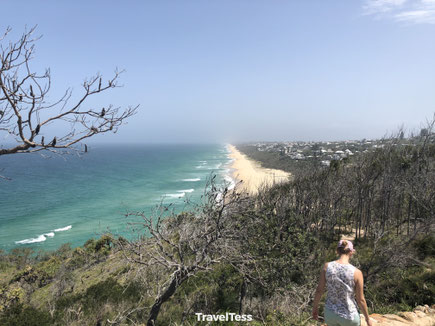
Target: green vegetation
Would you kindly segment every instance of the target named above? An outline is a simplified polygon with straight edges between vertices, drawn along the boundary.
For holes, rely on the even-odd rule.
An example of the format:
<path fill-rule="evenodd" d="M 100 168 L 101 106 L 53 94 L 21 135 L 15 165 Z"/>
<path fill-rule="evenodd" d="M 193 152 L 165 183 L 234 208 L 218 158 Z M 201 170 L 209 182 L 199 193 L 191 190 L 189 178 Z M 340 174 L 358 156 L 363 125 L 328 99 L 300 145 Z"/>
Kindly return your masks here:
<path fill-rule="evenodd" d="M 259 151 L 255 145 L 247 144 L 241 144 L 237 145 L 237 149 L 251 158 L 256 161 L 260 162 L 262 166 L 266 168 L 277 169 L 289 172 L 293 174 L 297 174 L 308 169 L 315 167 L 318 163 L 315 159 L 297 160 L 293 159 L 285 154 L 281 151 Z"/>
<path fill-rule="evenodd" d="M 176 215 L 164 206 L 152 217 L 130 214 L 141 219 L 145 236 L 134 242 L 107 234 L 98 239 L 89 239 L 83 247 L 71 248 L 66 245 L 51 253 L 35 254 L 29 249 L 18 249 L 0 255 L 0 325 L 144 325 L 155 320 L 157 325 L 196 325 L 195 311 L 213 315 L 228 312 L 252 314 L 255 321 L 250 325 L 312 325 L 310 318 L 311 305 L 321 265 L 335 258 L 334 247 L 342 235 L 353 236 L 357 252 L 352 263 L 362 270 L 365 280 L 365 293 L 370 312 L 389 313 L 411 309 L 418 305 L 435 304 L 435 239 L 434 235 L 435 189 L 435 140 L 433 132 L 408 141 L 406 145 L 399 145 L 402 138 L 392 139 L 384 147 L 340 161 L 321 169 L 307 169 L 298 174 L 289 182 L 262 190 L 256 197 L 244 197 L 240 194 L 223 191 L 223 200 L 217 194 L 222 191 L 212 184 L 202 205 L 192 207 L 191 211 Z"/>

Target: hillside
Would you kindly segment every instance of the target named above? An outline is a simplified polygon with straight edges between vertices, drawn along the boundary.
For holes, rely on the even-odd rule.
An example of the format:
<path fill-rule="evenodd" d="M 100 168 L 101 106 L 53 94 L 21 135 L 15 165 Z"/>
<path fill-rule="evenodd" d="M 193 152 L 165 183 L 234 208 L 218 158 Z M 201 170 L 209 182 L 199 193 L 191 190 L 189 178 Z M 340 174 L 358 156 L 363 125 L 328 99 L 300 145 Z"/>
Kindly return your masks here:
<path fill-rule="evenodd" d="M 228 312 L 252 316 L 251 325 L 310 325 L 311 304 L 321 266 L 335 257 L 334 250 L 337 240 L 343 237 L 352 237 L 357 251 L 352 263 L 363 271 L 365 282 L 365 294 L 371 314 L 375 313 L 391 319 L 391 314 L 413 317 L 411 313 L 418 306 L 435 305 L 435 233 L 435 144 L 433 134 L 429 133 L 400 146 L 400 139 L 390 139 L 386 146 L 335 163 L 323 168 L 306 170 L 287 183 L 279 184 L 269 189 L 263 189 L 254 197 L 220 188 L 211 177 L 201 205 L 189 205 L 183 213 L 175 214 L 168 206 L 160 206 L 151 217 L 137 211 L 128 214 L 140 236 L 136 239 L 125 239 L 109 234 L 87 241 L 82 247 L 70 248 L 67 244 L 52 253 L 34 253 L 28 248 L 19 248 L 0 256 L 0 325 L 188 325 L 199 324 L 194 313 L 217 314 Z"/>

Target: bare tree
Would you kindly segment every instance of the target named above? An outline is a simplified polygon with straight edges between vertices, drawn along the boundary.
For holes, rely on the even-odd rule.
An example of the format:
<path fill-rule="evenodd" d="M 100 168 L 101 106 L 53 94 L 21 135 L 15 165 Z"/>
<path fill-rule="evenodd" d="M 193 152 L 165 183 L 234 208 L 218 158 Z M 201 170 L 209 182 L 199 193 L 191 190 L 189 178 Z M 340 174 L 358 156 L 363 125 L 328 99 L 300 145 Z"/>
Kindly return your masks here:
<path fill-rule="evenodd" d="M 118 81 L 121 71 L 116 70 L 113 77 L 106 80 L 99 74 L 85 80 L 82 85 L 83 93 L 76 102 L 71 103 L 72 89 L 67 89 L 62 97 L 54 102 L 49 102 L 48 97 L 51 86 L 51 77 L 49 68 L 42 74 L 35 73 L 31 68 L 30 64 L 34 53 L 35 43 L 40 37 L 33 37 L 35 26 L 29 30 L 24 32 L 19 40 L 15 42 L 5 42 L 11 30 L 9 27 L 0 39 L 0 134 L 13 139 L 13 144 L 0 146 L 0 155 L 44 151 L 48 151 L 56 153 L 74 151 L 87 151 L 87 145 L 78 146 L 83 141 L 97 134 L 109 132 L 115 132 L 125 119 L 136 113 L 138 106 L 124 109 L 110 105 L 106 107 L 86 108 L 85 103 L 91 96 L 119 86 Z M 44 133 L 50 124 L 56 125 L 56 131 L 63 130 L 61 134 Z"/>
<path fill-rule="evenodd" d="M 239 253 L 234 250 L 234 239 L 237 235 L 237 228 L 234 223 L 232 216 L 241 210 L 248 198 L 227 188 L 221 189 L 216 186 L 212 177 L 209 181 L 203 196 L 203 203 L 193 207 L 193 211 L 179 214 L 169 211 L 169 207 L 162 205 L 157 208 L 157 213 L 147 217 L 143 212 L 131 213 L 126 214 L 140 217 L 142 221 L 134 224 L 139 226 L 142 235 L 138 241 L 130 241 L 124 240 L 119 242 L 122 251 L 129 262 L 144 266 L 146 270 L 157 269 L 155 274 L 160 276 L 155 285 L 156 291 L 155 301 L 150 308 L 148 317 L 147 326 L 154 326 L 162 305 L 172 297 L 176 291 L 185 281 L 199 272 L 211 270 L 214 265 L 225 262 L 240 260 Z"/>

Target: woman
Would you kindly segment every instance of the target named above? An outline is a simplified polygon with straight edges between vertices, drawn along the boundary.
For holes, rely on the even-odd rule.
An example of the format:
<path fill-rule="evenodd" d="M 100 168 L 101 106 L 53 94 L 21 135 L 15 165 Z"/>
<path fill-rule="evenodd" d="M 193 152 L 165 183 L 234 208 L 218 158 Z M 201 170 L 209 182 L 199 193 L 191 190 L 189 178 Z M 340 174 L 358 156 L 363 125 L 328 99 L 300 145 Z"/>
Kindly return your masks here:
<path fill-rule="evenodd" d="M 328 326 L 360 326 L 360 318 L 356 302 L 364 316 L 368 326 L 372 326 L 368 313 L 367 305 L 363 293 L 363 276 L 360 270 L 348 262 L 355 252 L 351 241 L 344 240 L 340 240 L 338 244 L 337 251 L 339 258 L 336 260 L 325 264 L 321 271 L 319 283 L 316 292 L 313 307 L 312 315 L 314 319 L 318 320 L 318 306 L 326 285 L 327 291 L 327 296 L 325 306 L 325 321 Z"/>

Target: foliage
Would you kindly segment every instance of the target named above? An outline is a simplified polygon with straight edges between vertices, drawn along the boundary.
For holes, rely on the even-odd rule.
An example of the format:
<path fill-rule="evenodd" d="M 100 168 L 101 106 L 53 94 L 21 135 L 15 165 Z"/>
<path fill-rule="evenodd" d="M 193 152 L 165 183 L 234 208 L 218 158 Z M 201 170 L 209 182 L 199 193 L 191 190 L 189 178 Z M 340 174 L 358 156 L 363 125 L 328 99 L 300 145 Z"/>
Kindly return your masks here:
<path fill-rule="evenodd" d="M 37 282 L 38 286 L 41 287 L 47 284 L 54 278 L 60 267 L 62 262 L 58 257 L 52 257 L 48 260 L 37 263 L 34 267 L 29 265 L 22 270 L 17 273 L 12 280 L 13 282 L 20 281 L 24 281 L 28 283 L 32 283 Z"/>
<path fill-rule="evenodd" d="M 435 257 L 435 236 L 433 233 L 428 235 L 422 236 L 418 238 L 414 245 L 417 254 L 419 259 L 423 260 L 427 258 L 428 257 Z"/>
<path fill-rule="evenodd" d="M 158 325 L 195 324 L 194 312 L 210 313 L 241 312 L 254 315 L 256 325 L 308 325 L 312 300 L 322 263 L 335 259 L 335 242 L 343 236 L 353 236 L 357 252 L 352 261 L 364 274 L 366 299 L 371 312 L 393 313 L 399 310 L 409 310 L 419 304 L 434 304 L 435 290 L 434 254 L 435 140 L 430 132 L 424 138 L 402 139 L 404 145 L 393 139 L 386 141 L 384 147 L 326 168 L 306 171 L 287 183 L 260 190 L 257 196 L 244 197 L 236 193 L 222 200 L 218 189 L 211 185 L 212 192 L 204 195 L 204 203 L 178 215 L 163 207 L 155 216 L 135 215 L 145 229 L 138 241 L 132 241 L 107 234 L 98 239 L 90 239 L 83 246 L 74 249 L 64 246 L 55 252 L 35 255 L 30 249 L 18 249 L 0 256 L 0 273 L 11 271 L 12 277 L 0 279 L 0 321 L 11 326 L 19 315 L 32 326 L 32 312 L 44 322 L 56 324 L 95 324 L 108 320 L 119 325 L 142 322 L 148 318 L 153 308 L 158 307 L 159 318 L 153 315 Z"/>
<path fill-rule="evenodd" d="M 47 326 L 53 324 L 53 320 L 48 312 L 39 310 L 29 306 L 25 306 L 22 304 L 15 304 L 9 308 L 0 315 L 0 324 L 3 326 L 18 326 L 16 325 L 25 326 Z"/>
<path fill-rule="evenodd" d="M 313 168 L 317 163 L 313 160 L 294 160 L 280 152 L 273 152 L 257 151 L 256 146 L 244 144 L 237 145 L 237 147 L 241 152 L 245 154 L 249 157 L 261 163 L 262 167 L 283 170 L 291 173 L 295 175 L 299 174 L 308 169 Z"/>

